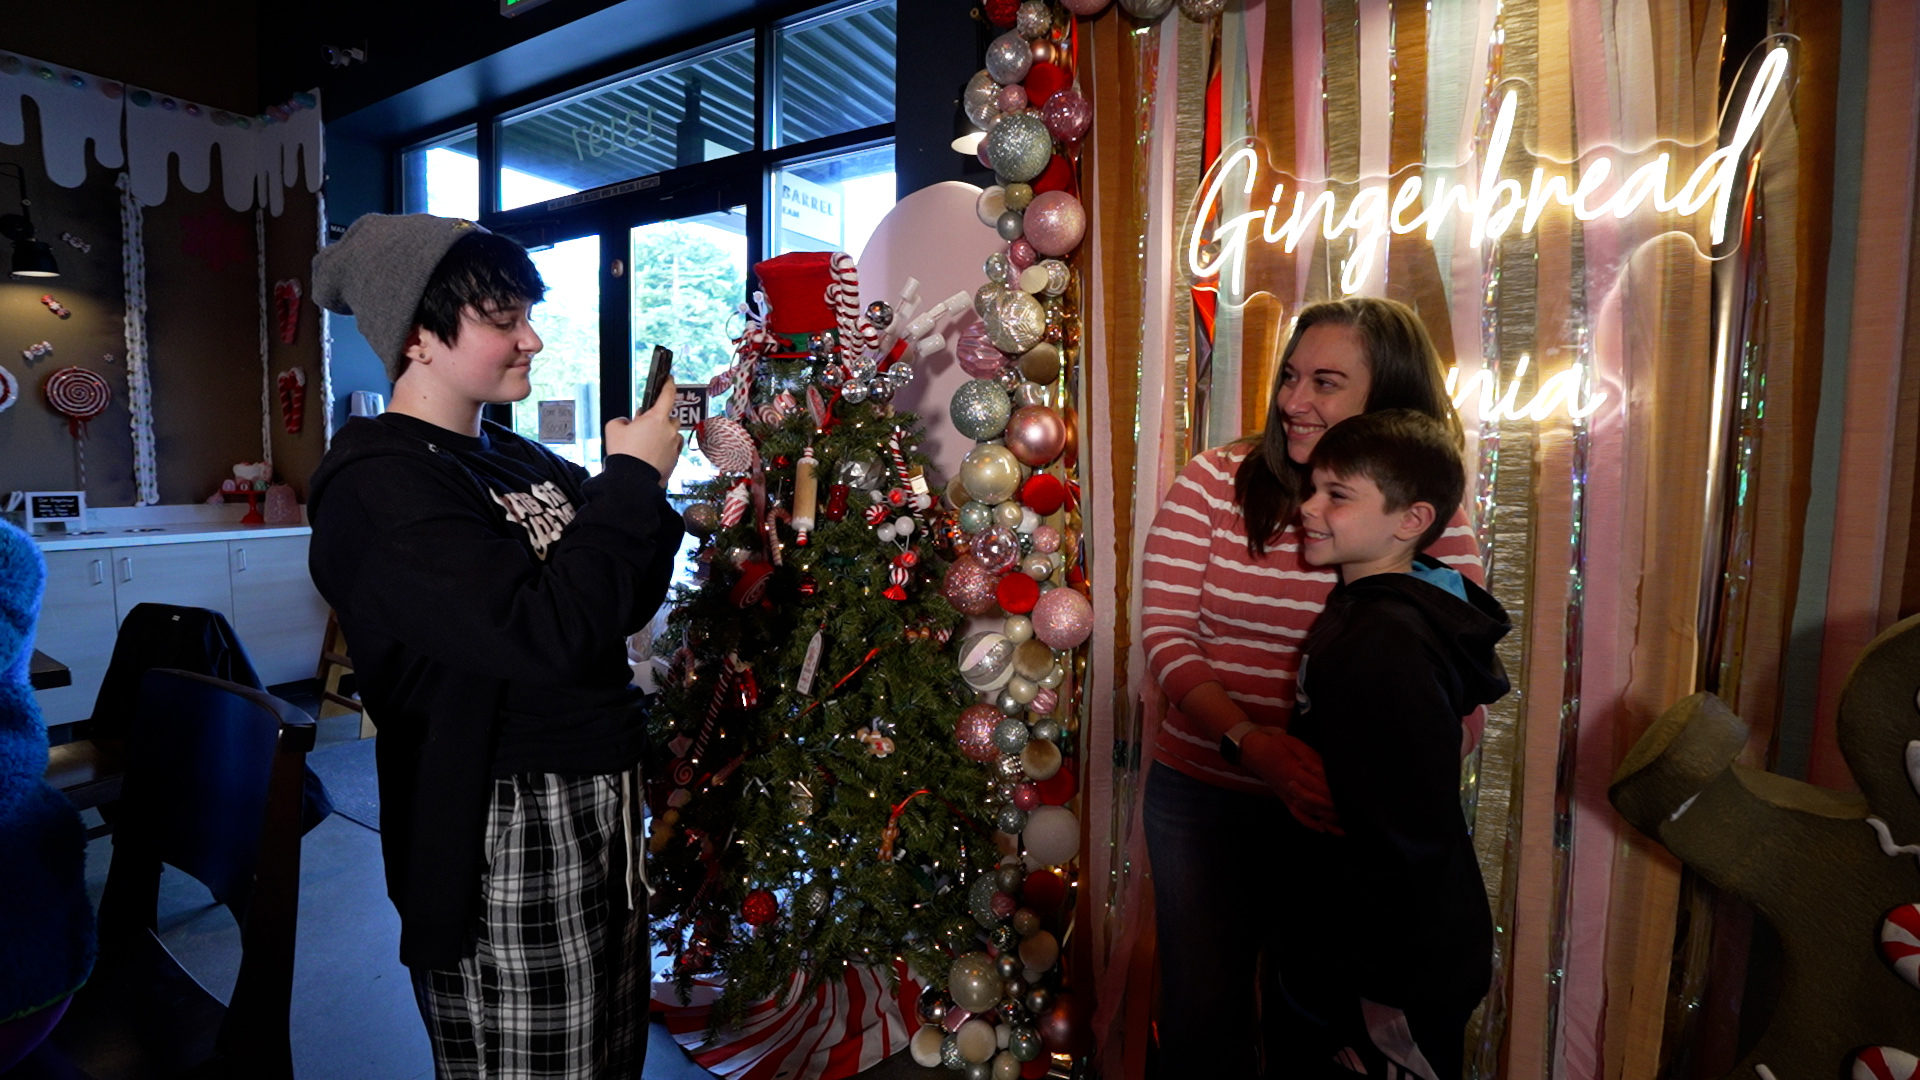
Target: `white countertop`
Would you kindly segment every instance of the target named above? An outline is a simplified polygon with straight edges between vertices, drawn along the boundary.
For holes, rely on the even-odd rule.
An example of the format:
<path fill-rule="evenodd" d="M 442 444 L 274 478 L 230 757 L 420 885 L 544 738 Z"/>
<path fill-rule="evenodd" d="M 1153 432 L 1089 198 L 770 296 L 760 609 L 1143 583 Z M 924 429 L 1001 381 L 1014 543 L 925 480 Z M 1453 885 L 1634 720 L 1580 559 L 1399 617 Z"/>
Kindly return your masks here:
<path fill-rule="evenodd" d="M 275 526 L 242 524 L 239 519 L 246 513 L 245 503 L 220 504 L 174 504 L 139 507 L 89 507 L 87 513 L 89 523 L 83 531 L 36 533 L 33 537 L 44 551 L 57 551 L 311 535 L 309 524 Z"/>
<path fill-rule="evenodd" d="M 82 533 L 52 533 L 35 535 L 35 539 L 43 551 L 52 551 L 250 539 L 284 536 L 305 536 L 312 532 L 308 525 L 287 526 L 245 525 L 234 522 L 172 522 L 138 527 L 96 526 Z"/>

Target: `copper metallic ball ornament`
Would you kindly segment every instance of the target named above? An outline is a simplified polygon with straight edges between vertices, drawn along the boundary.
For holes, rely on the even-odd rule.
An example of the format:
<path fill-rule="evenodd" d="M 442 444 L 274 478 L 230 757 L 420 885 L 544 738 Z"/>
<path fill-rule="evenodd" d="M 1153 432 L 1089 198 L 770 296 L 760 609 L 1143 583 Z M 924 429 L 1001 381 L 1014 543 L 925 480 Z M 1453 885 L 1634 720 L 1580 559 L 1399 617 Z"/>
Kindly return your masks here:
<path fill-rule="evenodd" d="M 689 505 L 683 513 L 683 522 L 688 532 L 699 537 L 711 536 L 718 531 L 721 525 L 719 510 L 714 504 L 705 502 L 696 502 Z"/>
<path fill-rule="evenodd" d="M 1018 363 L 1021 371 L 1028 380 L 1040 384 L 1052 384 L 1060 375 L 1060 354 L 1058 348 L 1051 343 L 1041 342 L 1020 355 Z"/>
<path fill-rule="evenodd" d="M 1031 467 L 1044 466 L 1056 459 L 1064 449 L 1066 436 L 1064 421 L 1058 412 L 1044 405 L 1028 405 L 1013 411 L 1008 419 L 1002 422 L 1007 447 L 1021 463 Z"/>

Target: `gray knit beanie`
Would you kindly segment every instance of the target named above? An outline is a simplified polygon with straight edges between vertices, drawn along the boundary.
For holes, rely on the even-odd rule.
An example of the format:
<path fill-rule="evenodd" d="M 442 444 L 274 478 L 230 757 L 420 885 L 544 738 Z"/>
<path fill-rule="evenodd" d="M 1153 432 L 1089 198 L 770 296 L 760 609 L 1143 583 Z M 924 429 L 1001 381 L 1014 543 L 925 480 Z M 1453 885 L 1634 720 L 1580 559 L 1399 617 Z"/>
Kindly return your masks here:
<path fill-rule="evenodd" d="M 355 221 L 340 240 L 320 250 L 312 261 L 313 300 L 326 310 L 355 317 L 358 329 L 384 363 L 389 378 L 396 381 L 404 367 L 404 350 L 423 294 L 432 274 L 451 246 L 465 235 L 487 231 L 473 221 L 422 214 L 395 215 L 367 214 Z"/>

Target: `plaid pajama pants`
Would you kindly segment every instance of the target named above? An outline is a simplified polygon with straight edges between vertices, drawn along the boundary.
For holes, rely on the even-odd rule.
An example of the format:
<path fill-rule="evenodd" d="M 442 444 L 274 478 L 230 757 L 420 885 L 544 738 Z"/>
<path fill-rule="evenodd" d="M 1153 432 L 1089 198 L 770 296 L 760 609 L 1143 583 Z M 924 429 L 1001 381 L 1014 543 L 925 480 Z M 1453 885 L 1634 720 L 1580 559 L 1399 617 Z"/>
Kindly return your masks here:
<path fill-rule="evenodd" d="M 489 868 L 481 880 L 482 908 L 476 952 L 453 970 L 413 971 L 414 990 L 432 1043 L 436 1080 L 517 1080 L 639 1078 L 647 1040 L 645 889 L 636 882 L 630 905 L 628 875 L 638 825 L 638 773 L 590 776 L 531 774 L 496 780 L 485 836 Z"/>

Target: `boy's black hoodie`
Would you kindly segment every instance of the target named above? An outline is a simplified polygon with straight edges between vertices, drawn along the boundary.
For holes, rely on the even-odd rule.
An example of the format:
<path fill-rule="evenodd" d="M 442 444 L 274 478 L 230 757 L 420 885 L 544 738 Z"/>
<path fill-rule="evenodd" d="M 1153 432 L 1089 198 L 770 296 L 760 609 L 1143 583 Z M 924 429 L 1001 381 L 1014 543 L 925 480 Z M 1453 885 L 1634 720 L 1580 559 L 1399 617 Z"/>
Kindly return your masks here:
<path fill-rule="evenodd" d="M 1506 613 L 1490 594 L 1463 578 L 1467 601 L 1410 574 L 1386 572 L 1336 587 L 1304 643 L 1291 732 L 1320 752 L 1344 837 L 1321 838 L 1303 886 L 1322 926 L 1302 928 L 1326 941 L 1329 954 L 1316 974 L 1295 973 L 1302 992 L 1352 993 L 1396 1008 L 1423 1007 L 1466 1013 L 1487 991 L 1491 975 L 1492 923 L 1481 874 L 1460 806 L 1461 718 L 1504 695 L 1510 687 L 1493 645 L 1511 629 Z"/>
<path fill-rule="evenodd" d="M 377 724 L 382 843 L 389 893 L 402 918 L 401 961 L 412 968 L 449 969 L 472 951 L 486 812 L 494 778 L 519 772 L 612 773 L 637 762 L 644 728 L 622 640 L 645 625 L 665 596 L 682 530 L 651 465 L 628 455 L 612 455 L 597 477 L 490 422 L 477 439 L 391 413 L 345 424 L 312 480 L 308 509 L 314 528 L 309 563 L 315 585 L 337 612 L 350 649 L 362 699 Z"/>

